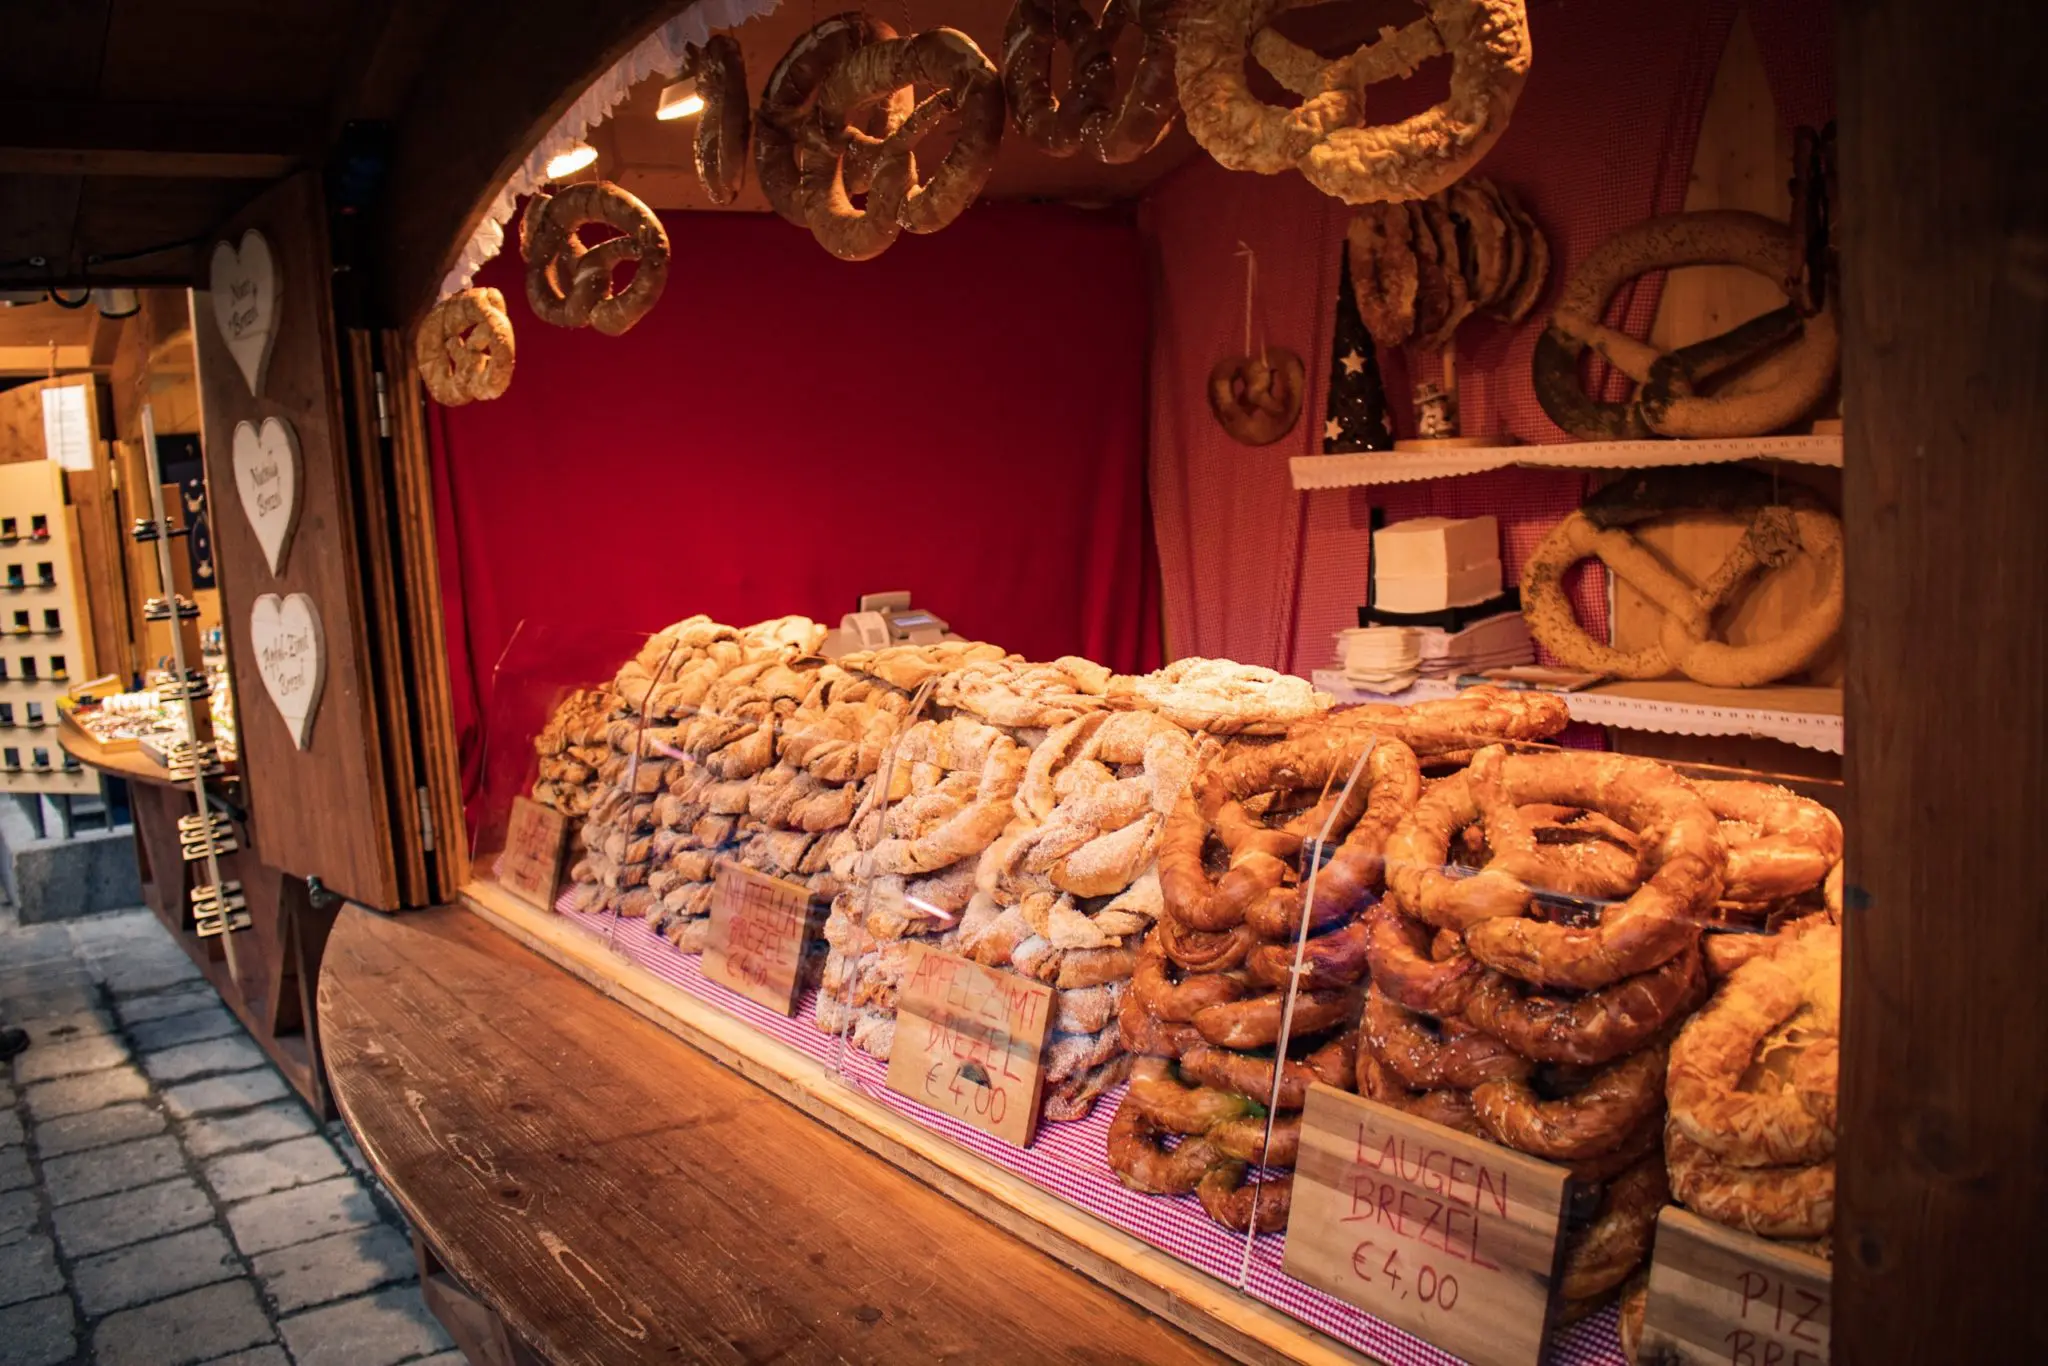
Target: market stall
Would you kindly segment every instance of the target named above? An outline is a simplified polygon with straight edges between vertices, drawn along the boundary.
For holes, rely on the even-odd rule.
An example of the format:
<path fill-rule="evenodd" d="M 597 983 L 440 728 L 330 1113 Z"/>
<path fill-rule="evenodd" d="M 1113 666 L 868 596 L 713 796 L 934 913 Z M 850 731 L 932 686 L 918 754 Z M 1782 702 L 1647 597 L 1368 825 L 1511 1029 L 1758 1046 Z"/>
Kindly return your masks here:
<path fill-rule="evenodd" d="M 420 45 L 448 60 L 396 118 L 369 266 L 335 319 L 305 282 L 363 260 L 345 176 L 284 181 L 221 232 L 211 292 L 252 302 L 200 338 L 213 466 L 233 424 L 287 426 L 297 507 L 240 493 L 222 543 L 230 655 L 268 694 L 238 718 L 264 856 L 370 906 L 459 905 L 393 922 L 348 910 L 320 978 L 335 1089 L 373 1164 L 422 1225 L 421 1261 L 465 1343 L 566 1361 L 760 1346 L 699 1341 L 695 1271 L 649 1282 L 647 1242 L 722 1224 L 686 1206 L 704 1190 L 831 1244 L 891 1223 L 886 1192 L 814 1208 L 786 1185 L 881 1192 L 905 1172 L 998 1225 L 971 1270 L 1014 1282 L 1065 1265 L 1238 1359 L 1432 1362 L 2005 1359 L 2037 1347 L 2007 1212 L 2038 1201 L 2038 1118 L 1989 1074 L 2030 1064 L 2039 921 L 2011 854 L 2041 760 L 2039 715 L 2002 670 L 2039 667 L 2039 566 L 2020 554 L 2042 481 L 2010 456 L 2038 434 L 2039 306 L 2026 265 L 1966 207 L 1996 201 L 2027 234 L 2039 205 L 1966 156 L 1900 192 L 1935 123 L 1997 147 L 2025 82 L 2022 58 L 1972 48 L 1991 23 L 1809 5 L 1425 4 L 956 5 L 885 15 L 592 2 L 573 40 L 538 45 L 510 19 Z M 936 1339 L 850 1349 L 841 1317 L 900 1335 L 923 1310 L 818 1284 L 795 1230 L 735 1282 L 830 1324 L 789 1350 L 938 1354 Z M 1180 1349 L 1157 1322 L 1104 1308 L 1147 1356 Z M 714 1095 L 733 1101 L 731 1124 L 664 1119 Z M 955 1265 L 931 1312 L 963 1332 Z M 1955 887 L 1991 906 L 1957 935 Z M 994 1309 L 979 1354 L 1014 1344 Z"/>

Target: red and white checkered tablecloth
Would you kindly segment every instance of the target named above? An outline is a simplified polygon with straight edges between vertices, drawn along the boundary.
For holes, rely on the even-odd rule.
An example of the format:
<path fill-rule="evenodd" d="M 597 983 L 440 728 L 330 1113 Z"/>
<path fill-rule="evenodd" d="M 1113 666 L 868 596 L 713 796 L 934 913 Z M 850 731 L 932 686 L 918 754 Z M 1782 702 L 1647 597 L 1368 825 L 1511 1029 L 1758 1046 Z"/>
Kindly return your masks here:
<path fill-rule="evenodd" d="M 1211 1223 L 1193 1197 L 1160 1197 L 1131 1192 L 1114 1179 L 1105 1159 L 1108 1128 L 1122 1094 L 1121 1087 L 1105 1096 L 1085 1120 L 1042 1124 L 1029 1148 L 1020 1150 L 885 1088 L 886 1065 L 815 1028 L 816 991 L 806 991 L 793 1017 L 784 1017 L 709 980 L 701 972 L 698 955 L 682 953 L 640 921 L 571 911 L 566 895 L 558 907 L 563 918 L 662 980 L 827 1067 L 837 1064 L 844 1079 L 863 1095 L 1115 1227 L 1228 1284 L 1237 1284 L 1245 1240 Z M 1284 1274 L 1281 1269 L 1284 1233 L 1257 1238 L 1245 1293 L 1358 1350 L 1396 1366 L 1458 1366 L 1459 1359 Z M 1616 1335 L 1614 1310 L 1609 1309 L 1572 1327 L 1554 1341 L 1548 1359 L 1552 1366 L 1625 1366 Z"/>

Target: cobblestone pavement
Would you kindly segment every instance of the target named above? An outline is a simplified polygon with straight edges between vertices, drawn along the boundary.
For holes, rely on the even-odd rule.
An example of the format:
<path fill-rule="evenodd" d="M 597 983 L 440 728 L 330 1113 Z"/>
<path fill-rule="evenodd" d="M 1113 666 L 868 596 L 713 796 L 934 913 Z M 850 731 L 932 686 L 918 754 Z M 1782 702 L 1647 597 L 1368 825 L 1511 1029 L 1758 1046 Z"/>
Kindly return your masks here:
<path fill-rule="evenodd" d="M 33 1045 L 1 1070 L 0 1141 L 0 1366 L 397 1366 L 460 1366 L 465 1361 L 421 1303 L 405 1226 L 339 1123 L 319 1127 L 182 952 L 146 910 L 31 926 L 0 918 L 0 1021 L 28 1029 Z"/>

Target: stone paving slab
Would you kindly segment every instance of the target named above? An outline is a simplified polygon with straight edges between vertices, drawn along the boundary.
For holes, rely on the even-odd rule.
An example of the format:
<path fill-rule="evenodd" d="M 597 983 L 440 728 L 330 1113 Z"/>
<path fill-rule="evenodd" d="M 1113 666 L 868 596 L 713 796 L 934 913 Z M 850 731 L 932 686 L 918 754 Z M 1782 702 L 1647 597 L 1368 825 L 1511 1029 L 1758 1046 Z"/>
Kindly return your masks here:
<path fill-rule="evenodd" d="M 225 1235 L 215 1226 L 207 1225 L 81 1260 L 73 1267 L 73 1281 L 81 1307 L 92 1317 L 242 1275 L 242 1265 Z"/>
<path fill-rule="evenodd" d="M 160 1133 L 165 1129 L 165 1120 L 160 1113 L 140 1103 L 123 1103 L 36 1124 L 33 1130 L 37 1155 L 46 1163 L 57 1157 Z"/>
<path fill-rule="evenodd" d="M 43 1182 L 51 1205 L 60 1206 L 169 1179 L 185 1172 L 185 1157 L 175 1140 L 170 1135 L 161 1135 L 48 1160 L 43 1163 Z"/>
<path fill-rule="evenodd" d="M 253 1255 L 350 1229 L 380 1222 L 378 1211 L 367 1190 L 351 1176 L 339 1178 L 259 1197 L 230 1208 L 226 1217 L 237 1246 L 246 1254 Z"/>
<path fill-rule="evenodd" d="M 202 1366 L 292 1366 L 289 1359 L 282 1348 L 273 1343 L 209 1361 Z M 467 1366 L 467 1357 L 460 1359 Z"/>
<path fill-rule="evenodd" d="M 95 1009 L 45 1017 L 24 1027 L 34 1045 L 61 1044 L 97 1037 L 117 1038 L 115 1024 L 105 1012 Z M 21 1061 L 26 1061 L 32 1054 L 24 1054 Z"/>
<path fill-rule="evenodd" d="M 34 1184 L 34 1174 L 28 1162 L 26 1147 L 17 1145 L 0 1149 L 0 1193 L 30 1187 Z"/>
<path fill-rule="evenodd" d="M 51 1216 L 59 1244 L 68 1257 L 78 1258 L 209 1222 L 215 1213 L 203 1190 L 187 1176 L 153 1185 L 54 1209 Z"/>
<path fill-rule="evenodd" d="M 102 1035 L 83 1037 L 70 1041 L 33 1045 L 14 1062 L 14 1079 L 19 1084 L 28 1085 L 47 1080 L 102 1070 L 128 1061 L 128 1049 L 116 1038 Z"/>
<path fill-rule="evenodd" d="M 31 1117 L 39 1122 L 96 1109 L 120 1102 L 141 1100 L 150 1094 L 150 1086 L 142 1073 L 131 1065 L 121 1065 L 93 1073 L 43 1082 L 25 1088 L 25 1100 Z"/>
<path fill-rule="evenodd" d="M 183 1044 L 194 1043 L 235 1033 L 240 1030 L 240 1023 L 228 1009 L 213 1007 L 143 1021 L 129 1025 L 129 1034 L 137 1051 L 148 1053 Z"/>
<path fill-rule="evenodd" d="M 75 1314 L 70 1299 L 61 1295 L 53 1295 L 0 1309 L 0 1366 L 55 1366 L 71 1357 L 75 1347 Z"/>
<path fill-rule="evenodd" d="M 293 1099 L 278 1103 L 232 1113 L 204 1115 L 190 1120 L 182 1127 L 181 1135 L 187 1151 L 200 1160 L 237 1149 L 269 1144 L 316 1133 L 318 1129 L 302 1106 Z"/>
<path fill-rule="evenodd" d="M 124 1024 L 132 1027 L 144 1022 L 218 1006 L 219 998 L 210 985 L 203 981 L 159 994 L 134 996 L 115 1002 L 115 1010 Z"/>
<path fill-rule="evenodd" d="M 40 1214 L 35 1192 L 31 1189 L 0 1193 L 0 1247 L 8 1246 L 28 1236 L 38 1221 Z"/>
<path fill-rule="evenodd" d="M 258 1046 L 245 1036 L 239 1034 L 179 1045 L 146 1055 L 143 1059 L 144 1071 L 160 1085 L 207 1074 L 240 1071 L 268 1066 L 268 1059 Z"/>
<path fill-rule="evenodd" d="M 99 1324 L 92 1341 L 99 1366 L 186 1366 L 273 1339 L 274 1331 L 249 1282 L 236 1280 L 195 1290 L 171 1299 L 113 1314 Z"/>
<path fill-rule="evenodd" d="M 445 1349 L 453 1344 L 426 1308 L 415 1287 L 393 1288 L 282 1319 L 278 1327 L 297 1366 L 390 1366 Z"/>
<path fill-rule="evenodd" d="M 408 1236 L 389 1225 L 379 1225 L 353 1230 L 258 1256 L 252 1260 L 253 1271 L 280 1312 L 287 1313 L 415 1278 L 417 1265 Z"/>
<path fill-rule="evenodd" d="M 267 1066 L 263 1068 L 186 1082 L 162 1092 L 163 1105 L 173 1118 L 184 1119 L 199 1115 L 243 1109 L 285 1097 L 290 1091 L 280 1075 Z"/>
<path fill-rule="evenodd" d="M 347 1175 L 349 1170 L 326 1139 L 316 1134 L 267 1147 L 225 1155 L 207 1164 L 202 1175 L 220 1200 L 230 1203 L 281 1190 Z"/>
<path fill-rule="evenodd" d="M 0 1248 L 0 1308 L 60 1291 L 64 1288 L 64 1280 L 56 1264 L 54 1247 L 48 1237 L 31 1235 Z"/>
<path fill-rule="evenodd" d="M 25 1142 L 25 1130 L 19 1115 L 10 1105 L 5 1108 L 0 1108 L 0 1146 L 19 1144 Z"/>

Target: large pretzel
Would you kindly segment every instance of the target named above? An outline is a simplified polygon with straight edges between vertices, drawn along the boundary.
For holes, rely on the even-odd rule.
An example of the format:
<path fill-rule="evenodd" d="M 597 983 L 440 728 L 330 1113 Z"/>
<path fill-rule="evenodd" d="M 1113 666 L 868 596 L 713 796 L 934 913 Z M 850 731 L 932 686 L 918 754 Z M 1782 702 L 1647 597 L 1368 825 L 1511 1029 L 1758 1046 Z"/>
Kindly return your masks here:
<path fill-rule="evenodd" d="M 1180 7 L 1177 0 L 1109 0 L 1099 20 L 1091 20 L 1083 0 L 1018 0 L 1006 24 L 1002 75 L 1013 119 L 1024 137 L 1052 157 L 1066 157 L 1083 148 L 1098 159 L 1115 165 L 1135 160 L 1158 145 L 1170 129 L 1179 108 L 1175 97 L 1174 66 Z M 1136 21 L 1144 40 L 1123 100 L 1118 104 L 1114 49 L 1127 22 Z M 1051 74 L 1054 52 L 1061 45 L 1071 53 L 1069 78 L 1063 94 L 1052 92 Z"/>
<path fill-rule="evenodd" d="M 1634 679 L 1661 677 L 1675 670 L 1711 686 L 1750 687 L 1777 680 L 1806 667 L 1834 638 L 1842 622 L 1845 583 L 1840 522 L 1803 489 L 1776 496 L 1770 478 L 1754 471 L 1677 469 L 1640 474 L 1603 489 L 1551 531 L 1523 568 L 1523 608 L 1533 635 L 1567 666 Z M 1657 643 L 1628 652 L 1591 640 L 1575 620 L 1561 580 L 1572 565 L 1591 555 L 1667 613 Z M 1798 556 L 1813 560 L 1820 570 L 1820 595 L 1781 635 L 1741 647 L 1709 638 L 1714 617 L 1758 571 L 1784 566 Z M 1696 585 L 1675 574 L 1626 530 L 1637 523 L 1692 509 L 1747 515 L 1752 519 L 1744 537 L 1705 581 Z"/>
<path fill-rule="evenodd" d="M 861 47 L 840 62 L 819 89 L 813 137 L 820 141 L 802 159 L 801 199 L 807 222 L 820 244 L 843 259 L 866 260 L 887 249 L 901 230 L 930 234 L 948 225 L 972 204 L 992 171 L 1006 113 L 997 69 L 965 33 L 940 27 L 906 39 L 890 38 Z M 934 91 L 881 141 L 866 202 L 857 208 L 852 204 L 843 167 L 843 150 L 856 132 L 851 121 L 862 111 L 891 102 L 900 90 L 921 87 Z M 921 182 L 913 155 L 914 145 L 950 114 L 959 119 L 953 144 L 936 173 Z"/>
<path fill-rule="evenodd" d="M 670 244 L 658 217 L 640 200 L 615 184 L 598 181 L 575 184 L 552 196 L 537 192 L 529 202 L 521 227 L 521 250 L 527 265 L 527 296 L 533 311 L 545 321 L 567 327 L 589 326 L 605 335 L 618 336 L 630 329 L 657 302 L 665 283 Z M 596 222 L 618 229 L 621 235 L 586 248 L 580 239 L 581 229 Z M 624 289 L 612 292 L 613 269 L 625 262 L 637 262 L 633 277 Z"/>
<path fill-rule="evenodd" d="M 1271 20 L 1298 0 L 1197 0 L 1183 24 L 1175 68 L 1181 101 L 1191 134 L 1221 165 L 1271 175 L 1296 166 L 1317 188 L 1348 203 L 1423 199 L 1455 182 L 1483 157 L 1504 130 L 1528 73 L 1532 51 L 1523 0 L 1427 0 L 1426 16 L 1341 59 L 1329 62 L 1266 28 Z M 1397 124 L 1366 126 L 1365 91 L 1370 84 L 1404 78 L 1430 58 L 1447 53 L 1452 59 L 1449 94 L 1443 102 Z M 1251 92 L 1243 66 L 1248 48 L 1282 86 L 1304 99 L 1294 110 L 1265 104 Z"/>
<path fill-rule="evenodd" d="M 780 216 L 797 226 L 809 226 L 802 197 L 802 161 L 798 134 L 807 131 L 817 92 L 839 63 L 858 48 L 896 36 L 887 25 L 858 13 L 843 13 L 826 18 L 798 38 L 771 70 L 755 117 L 753 147 L 757 178 L 765 197 Z M 846 130 L 840 160 L 847 191 L 858 194 L 868 191 L 883 137 L 900 125 L 914 104 L 914 91 L 896 90 L 864 130 Z"/>
<path fill-rule="evenodd" d="M 1667 353 L 1601 322 L 1608 302 L 1623 282 L 1648 271 L 1709 263 L 1734 264 L 1780 283 L 1801 278 L 1800 246 L 1790 228 L 1760 215 L 1739 211 L 1706 211 L 1665 216 L 1627 227 L 1602 243 L 1574 272 L 1534 353 L 1532 373 L 1537 398 L 1552 420 L 1567 431 L 1591 441 L 1656 437 L 1722 438 L 1768 434 L 1799 420 L 1824 398 L 1834 380 L 1840 345 L 1831 298 L 1810 318 L 1792 303 L 1711 338 Z M 1639 386 L 1625 402 L 1591 400 L 1579 386 L 1578 359 L 1588 346 Z M 1698 388 L 1782 347 L 1777 378 L 1766 388 L 1750 390 L 1734 385 L 1708 396 Z"/>
<path fill-rule="evenodd" d="M 468 289 L 439 302 L 422 323 L 416 339 L 416 366 L 432 398 L 446 406 L 459 406 L 475 400 L 491 400 L 503 395 L 511 381 L 515 359 L 514 337 L 501 293 L 494 288 Z"/>
<path fill-rule="evenodd" d="M 694 75 L 704 105 L 693 149 L 697 174 L 711 202 L 721 206 L 733 201 L 744 181 L 750 117 L 743 53 L 731 35 L 721 34 L 710 37 L 695 60 Z"/>

